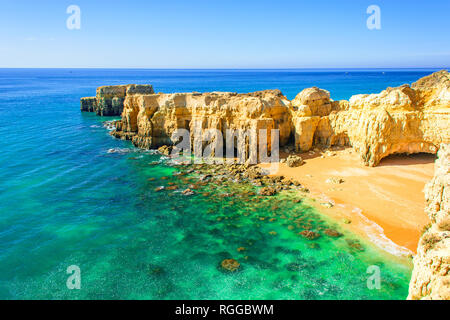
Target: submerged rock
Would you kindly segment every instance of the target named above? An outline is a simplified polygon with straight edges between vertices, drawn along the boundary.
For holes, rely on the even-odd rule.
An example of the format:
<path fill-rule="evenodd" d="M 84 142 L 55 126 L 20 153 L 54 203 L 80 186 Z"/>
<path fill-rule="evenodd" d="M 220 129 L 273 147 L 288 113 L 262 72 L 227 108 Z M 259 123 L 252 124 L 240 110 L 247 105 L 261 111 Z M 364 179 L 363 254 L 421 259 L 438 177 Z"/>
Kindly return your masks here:
<path fill-rule="evenodd" d="M 265 188 L 260 189 L 259 194 L 265 196 L 272 196 L 276 195 L 277 191 L 275 188 L 269 187 L 263 187 Z"/>
<path fill-rule="evenodd" d="M 349 247 L 357 251 L 363 251 L 365 250 L 363 246 L 357 240 L 347 239 L 346 241 Z"/>
<path fill-rule="evenodd" d="M 189 196 L 194 194 L 194 190 L 193 192 L 192 190 L 188 188 L 189 189 L 185 189 L 182 193 L 184 195 Z"/>
<path fill-rule="evenodd" d="M 337 238 L 342 236 L 344 235 L 339 232 L 333 229 L 327 229 L 323 232 L 327 235 L 331 237 Z"/>
<path fill-rule="evenodd" d="M 233 259 L 226 259 L 221 262 L 221 268 L 226 271 L 231 272 L 235 272 L 239 270 L 240 268 L 240 263 L 237 261 Z"/>
<path fill-rule="evenodd" d="M 202 176 L 198 179 L 201 181 L 206 181 L 212 178 L 212 175 L 210 174 L 206 174 Z"/>
<path fill-rule="evenodd" d="M 309 244 L 308 243 L 308 247 L 312 249 L 316 249 L 317 250 L 321 248 L 319 244 L 314 242 Z"/>
<path fill-rule="evenodd" d="M 286 269 L 289 271 L 294 272 L 298 272 L 308 267 L 307 264 L 294 263 L 290 263 L 286 265 Z"/>
<path fill-rule="evenodd" d="M 308 230 L 305 230 L 299 233 L 299 234 L 305 238 L 309 240 L 314 240 L 320 237 L 320 234 L 316 232 Z"/>

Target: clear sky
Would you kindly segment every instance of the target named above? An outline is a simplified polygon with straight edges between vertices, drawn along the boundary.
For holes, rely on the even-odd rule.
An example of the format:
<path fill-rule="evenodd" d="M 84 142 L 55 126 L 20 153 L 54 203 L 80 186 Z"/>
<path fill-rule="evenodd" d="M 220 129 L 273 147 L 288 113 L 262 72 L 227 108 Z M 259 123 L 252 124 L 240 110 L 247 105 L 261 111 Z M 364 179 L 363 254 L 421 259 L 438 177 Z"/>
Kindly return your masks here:
<path fill-rule="evenodd" d="M 237 0 L 148 0 L 144 1 L 130 0 L 54 0 L 0 0 L 0 67 L 87 67 L 152 68 L 304 68 L 387 67 L 450 67 L 450 0 L 279 0 Z M 81 8 L 81 29 L 71 31 L 66 27 L 67 7 L 73 4 Z M 381 10 L 381 30 L 368 30 L 366 23 L 369 16 L 366 11 L 370 5 L 378 5 Z"/>

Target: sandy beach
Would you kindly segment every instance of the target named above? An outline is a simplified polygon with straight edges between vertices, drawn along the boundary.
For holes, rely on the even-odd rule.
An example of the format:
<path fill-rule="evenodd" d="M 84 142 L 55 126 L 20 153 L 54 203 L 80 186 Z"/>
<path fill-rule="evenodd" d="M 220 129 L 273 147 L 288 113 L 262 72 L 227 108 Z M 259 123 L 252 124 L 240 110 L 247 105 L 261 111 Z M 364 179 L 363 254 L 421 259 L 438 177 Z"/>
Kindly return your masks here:
<path fill-rule="evenodd" d="M 311 204 L 357 233 L 366 237 L 384 249 L 394 254 L 402 254 L 415 253 L 422 229 L 430 221 L 424 211 L 425 203 L 423 191 L 424 186 L 433 177 L 435 156 L 424 154 L 410 155 L 394 155 L 385 159 L 376 167 L 367 167 L 362 164 L 358 155 L 350 148 L 323 152 L 318 150 L 300 154 L 305 161 L 304 165 L 295 168 L 291 168 L 281 162 L 278 175 L 297 180 L 310 190 Z M 286 155 L 281 154 L 281 159 Z"/>

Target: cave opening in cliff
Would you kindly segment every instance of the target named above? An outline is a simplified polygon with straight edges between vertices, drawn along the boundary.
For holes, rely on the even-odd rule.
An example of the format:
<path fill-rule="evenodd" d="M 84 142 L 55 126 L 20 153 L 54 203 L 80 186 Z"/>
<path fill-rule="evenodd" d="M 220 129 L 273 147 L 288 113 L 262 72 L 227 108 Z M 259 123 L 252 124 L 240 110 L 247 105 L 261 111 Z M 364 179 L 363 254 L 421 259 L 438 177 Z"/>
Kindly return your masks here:
<path fill-rule="evenodd" d="M 295 146 L 295 133 L 293 132 L 291 132 L 287 141 L 286 145 L 289 146 Z"/>
<path fill-rule="evenodd" d="M 407 165 L 427 164 L 431 164 L 435 162 L 437 158 L 437 154 L 427 153 L 416 153 L 412 154 L 402 153 L 395 153 L 397 154 L 392 154 L 386 157 L 381 160 L 379 166 Z"/>

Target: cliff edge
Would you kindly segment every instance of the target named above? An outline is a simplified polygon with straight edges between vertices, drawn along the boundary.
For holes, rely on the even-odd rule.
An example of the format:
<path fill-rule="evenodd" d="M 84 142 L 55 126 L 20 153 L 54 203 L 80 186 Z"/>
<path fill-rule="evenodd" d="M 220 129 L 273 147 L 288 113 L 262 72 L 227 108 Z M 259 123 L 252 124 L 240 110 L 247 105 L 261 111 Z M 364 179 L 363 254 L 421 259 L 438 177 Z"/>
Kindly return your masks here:
<path fill-rule="evenodd" d="M 120 116 L 123 111 L 124 103 L 126 96 L 149 94 L 154 94 L 153 87 L 150 85 L 141 85 L 129 84 L 131 85 L 105 86 L 97 88 L 96 95 L 95 97 L 87 97 L 81 98 L 81 111 L 88 112 L 94 112 L 100 116 Z"/>
<path fill-rule="evenodd" d="M 414 259 L 414 268 L 410 285 L 408 299 L 413 300 L 425 299 L 430 300 L 450 300 L 450 145 L 446 144 L 441 146 L 435 166 L 435 176 L 426 186 L 424 191 L 427 204 L 425 210 L 432 222 L 430 227 L 426 230 L 422 236 L 418 246 L 417 254 Z"/>

